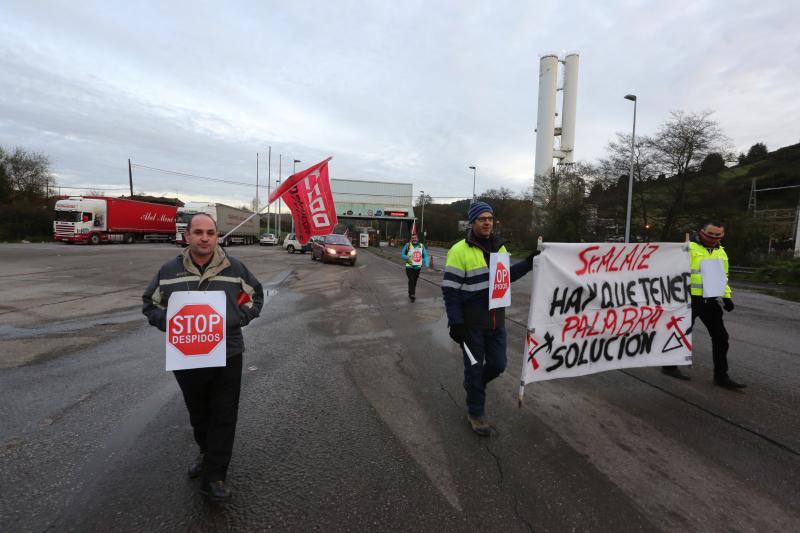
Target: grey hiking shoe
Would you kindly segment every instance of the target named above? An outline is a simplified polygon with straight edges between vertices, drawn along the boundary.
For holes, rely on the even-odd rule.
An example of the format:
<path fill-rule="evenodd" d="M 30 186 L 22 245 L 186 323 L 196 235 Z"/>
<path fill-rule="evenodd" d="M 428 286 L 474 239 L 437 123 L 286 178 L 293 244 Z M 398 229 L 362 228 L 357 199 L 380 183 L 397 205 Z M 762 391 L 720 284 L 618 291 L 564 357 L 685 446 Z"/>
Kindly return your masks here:
<path fill-rule="evenodd" d="M 476 417 L 470 416 L 472 415 L 467 415 L 467 419 L 473 431 L 477 434 L 481 436 L 489 436 L 491 432 L 490 427 L 484 416 Z"/>

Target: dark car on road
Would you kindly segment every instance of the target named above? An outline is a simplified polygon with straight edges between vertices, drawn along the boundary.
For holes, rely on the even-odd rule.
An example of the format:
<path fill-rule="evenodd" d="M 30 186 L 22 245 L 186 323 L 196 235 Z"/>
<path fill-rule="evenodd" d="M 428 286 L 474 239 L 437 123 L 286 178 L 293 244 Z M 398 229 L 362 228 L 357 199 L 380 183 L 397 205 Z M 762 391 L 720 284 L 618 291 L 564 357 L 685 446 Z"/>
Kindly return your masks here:
<path fill-rule="evenodd" d="M 357 252 L 346 236 L 339 234 L 331 234 L 323 237 L 317 237 L 312 240 L 312 260 L 320 259 L 323 263 L 328 262 L 340 262 L 355 265 L 357 258 Z"/>

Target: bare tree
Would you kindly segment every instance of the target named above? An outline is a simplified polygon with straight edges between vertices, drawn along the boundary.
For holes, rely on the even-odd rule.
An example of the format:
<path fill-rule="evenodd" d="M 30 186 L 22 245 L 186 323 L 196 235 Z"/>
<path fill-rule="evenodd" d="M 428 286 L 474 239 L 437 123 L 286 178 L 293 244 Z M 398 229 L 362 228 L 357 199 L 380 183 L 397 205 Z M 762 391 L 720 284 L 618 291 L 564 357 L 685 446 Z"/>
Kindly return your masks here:
<path fill-rule="evenodd" d="M 588 227 L 588 213 L 585 208 L 587 185 L 597 179 L 597 169 L 590 164 L 581 162 L 569 165 L 562 165 L 547 178 L 541 189 L 543 195 L 541 207 L 537 207 L 535 211 L 536 230 L 541 231 L 547 240 L 553 240 L 565 242 L 578 242 L 586 237 L 590 231 Z"/>
<path fill-rule="evenodd" d="M 415 208 L 416 207 L 420 207 L 424 204 L 423 203 L 427 206 L 433 203 L 433 199 L 430 195 L 426 193 L 420 192 L 420 194 L 416 200 Z"/>
<path fill-rule="evenodd" d="M 27 151 L 21 147 L 16 147 L 12 153 L 0 147 L 0 163 L 4 168 L 12 190 L 15 195 L 28 200 L 45 197 L 48 188 L 54 184 L 54 179 L 50 172 L 50 161 L 46 155 Z"/>
<path fill-rule="evenodd" d="M 495 200 L 508 200 L 518 198 L 517 194 L 510 189 L 505 187 L 502 187 L 498 189 L 489 189 L 485 191 L 481 194 L 479 196 L 484 199 Z"/>
<path fill-rule="evenodd" d="M 699 112 L 687 113 L 683 111 L 672 111 L 670 116 L 650 139 L 650 145 L 654 159 L 654 164 L 657 169 L 668 176 L 667 185 L 671 194 L 671 200 L 667 209 L 661 235 L 661 240 L 668 240 L 672 235 L 679 210 L 685 199 L 688 180 L 708 154 L 715 152 L 726 154 L 730 153 L 728 146 L 730 141 L 723 133 L 718 123 L 711 118 L 713 111 L 708 110 Z"/>
<path fill-rule="evenodd" d="M 646 183 L 654 178 L 656 164 L 652 138 L 645 136 L 640 136 L 635 141 L 633 157 L 634 185 L 634 196 L 638 202 L 641 215 L 642 228 L 649 224 L 647 211 Z M 607 157 L 598 161 L 598 180 L 606 189 L 618 183 L 621 176 L 627 176 L 630 172 L 631 142 L 631 134 L 617 133 L 616 140 L 609 141 L 606 149 Z"/>

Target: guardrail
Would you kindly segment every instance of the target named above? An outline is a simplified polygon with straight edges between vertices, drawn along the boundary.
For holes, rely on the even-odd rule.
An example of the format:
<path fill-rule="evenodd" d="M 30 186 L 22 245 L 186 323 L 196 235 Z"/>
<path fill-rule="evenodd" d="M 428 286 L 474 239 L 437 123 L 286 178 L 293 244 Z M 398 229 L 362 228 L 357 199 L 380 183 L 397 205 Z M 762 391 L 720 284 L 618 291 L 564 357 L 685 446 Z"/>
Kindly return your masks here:
<path fill-rule="evenodd" d="M 757 272 L 758 268 L 756 267 L 749 267 L 733 266 L 729 266 L 729 273 L 738 274 L 753 274 Z"/>

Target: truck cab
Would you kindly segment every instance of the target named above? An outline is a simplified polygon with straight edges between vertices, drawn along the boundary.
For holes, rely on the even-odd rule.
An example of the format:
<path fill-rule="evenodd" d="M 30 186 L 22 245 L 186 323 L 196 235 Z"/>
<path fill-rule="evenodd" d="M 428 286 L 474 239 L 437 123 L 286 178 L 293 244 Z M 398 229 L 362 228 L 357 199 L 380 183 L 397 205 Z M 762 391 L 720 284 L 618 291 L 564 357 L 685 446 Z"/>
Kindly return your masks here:
<path fill-rule="evenodd" d="M 54 223 L 54 239 L 58 241 L 73 242 L 88 242 L 98 245 L 101 241 L 101 232 L 106 232 L 106 202 L 102 200 L 77 197 L 72 197 L 67 199 L 59 200 L 55 203 Z"/>

